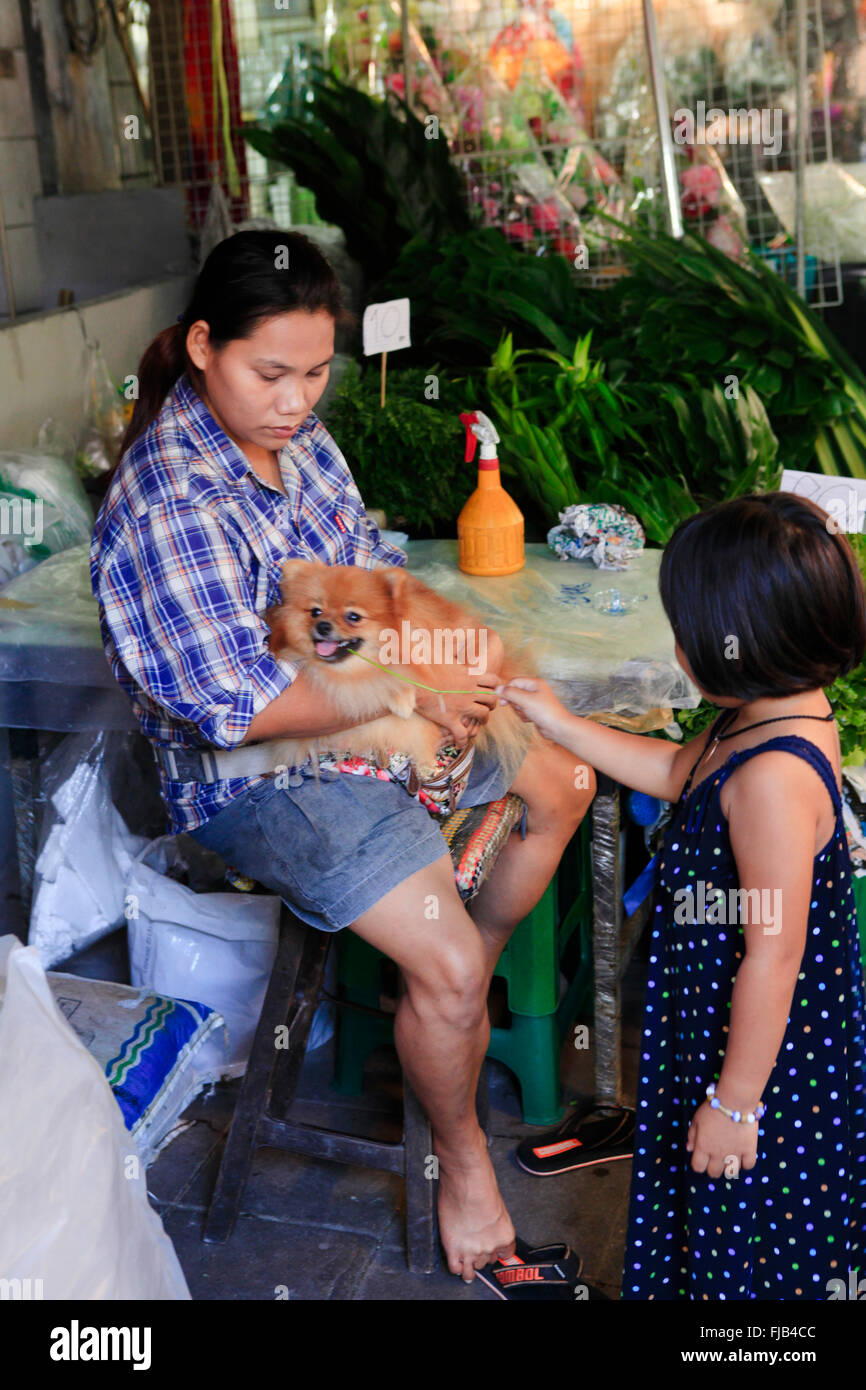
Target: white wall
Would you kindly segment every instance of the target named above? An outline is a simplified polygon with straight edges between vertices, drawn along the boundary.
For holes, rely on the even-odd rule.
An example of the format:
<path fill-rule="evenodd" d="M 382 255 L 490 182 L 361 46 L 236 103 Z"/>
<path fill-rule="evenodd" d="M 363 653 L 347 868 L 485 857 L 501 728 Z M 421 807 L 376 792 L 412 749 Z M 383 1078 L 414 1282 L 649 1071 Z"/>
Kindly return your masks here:
<path fill-rule="evenodd" d="M 34 232 L 32 198 L 42 193 L 37 145 L 20 11 L 18 1 L 0 0 L 0 47 L 13 50 L 14 75 L 0 80 L 0 195 L 13 287 L 14 302 L 18 315 L 42 304 L 42 279 Z M 8 315 L 8 301 L 3 268 L 0 262 L 0 313 Z"/>
<path fill-rule="evenodd" d="M 82 319 L 89 339 L 99 340 L 109 369 L 118 382 L 136 370 L 142 353 L 153 337 L 184 309 L 194 282 L 194 276 L 176 276 L 117 294 L 20 320 L 15 326 L 0 327 L 0 449 L 35 447 L 39 426 L 48 415 L 77 434 L 83 422 L 83 403 L 86 356 Z"/>

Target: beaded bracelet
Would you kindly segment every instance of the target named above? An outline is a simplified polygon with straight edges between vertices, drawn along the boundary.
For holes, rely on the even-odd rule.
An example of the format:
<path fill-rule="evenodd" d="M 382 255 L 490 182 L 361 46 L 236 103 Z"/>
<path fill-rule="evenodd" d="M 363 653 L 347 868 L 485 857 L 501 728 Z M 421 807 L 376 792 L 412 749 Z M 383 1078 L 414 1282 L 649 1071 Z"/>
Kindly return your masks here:
<path fill-rule="evenodd" d="M 759 1101 L 754 1110 L 743 1115 L 740 1111 L 727 1109 L 715 1094 L 715 1083 L 710 1083 L 706 1089 L 706 1095 L 710 1101 L 710 1108 L 722 1111 L 721 1112 L 736 1123 L 754 1123 L 763 1117 L 766 1107 L 763 1102 Z"/>

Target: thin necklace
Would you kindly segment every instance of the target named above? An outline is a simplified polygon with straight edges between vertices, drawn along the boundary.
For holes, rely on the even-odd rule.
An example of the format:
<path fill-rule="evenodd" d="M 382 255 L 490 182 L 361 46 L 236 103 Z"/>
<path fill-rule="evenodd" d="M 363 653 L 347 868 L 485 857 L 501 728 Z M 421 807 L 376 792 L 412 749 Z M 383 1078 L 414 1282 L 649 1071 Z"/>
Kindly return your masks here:
<path fill-rule="evenodd" d="M 732 732 L 716 735 L 709 747 L 694 768 L 694 773 L 702 763 L 712 757 L 713 753 L 720 742 L 773 722 L 783 722 L 790 719 L 809 719 L 821 722 L 828 722 L 835 716 L 832 709 L 824 716 L 804 714 L 785 716 L 778 716 L 759 721 Z M 736 712 L 733 718 L 736 719 Z"/>
<path fill-rule="evenodd" d="M 788 716 L 778 716 L 759 721 L 732 732 L 719 735 L 714 742 L 719 742 L 734 737 L 758 727 L 774 722 L 783 722 L 790 719 L 810 719 L 822 722 L 828 722 L 835 716 L 832 709 L 824 716 L 820 716 L 805 714 L 796 714 Z"/>

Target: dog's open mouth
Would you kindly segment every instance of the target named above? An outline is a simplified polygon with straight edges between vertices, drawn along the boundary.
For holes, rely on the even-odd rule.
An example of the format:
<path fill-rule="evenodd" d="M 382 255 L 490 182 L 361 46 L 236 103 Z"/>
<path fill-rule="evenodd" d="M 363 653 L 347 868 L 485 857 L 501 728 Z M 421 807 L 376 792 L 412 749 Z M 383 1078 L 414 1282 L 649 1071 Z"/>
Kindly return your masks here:
<path fill-rule="evenodd" d="M 331 663 L 341 662 L 350 654 L 358 649 L 363 639 L 359 636 L 351 639 L 340 639 L 334 640 L 313 637 L 313 641 L 315 652 L 319 659 Z"/>

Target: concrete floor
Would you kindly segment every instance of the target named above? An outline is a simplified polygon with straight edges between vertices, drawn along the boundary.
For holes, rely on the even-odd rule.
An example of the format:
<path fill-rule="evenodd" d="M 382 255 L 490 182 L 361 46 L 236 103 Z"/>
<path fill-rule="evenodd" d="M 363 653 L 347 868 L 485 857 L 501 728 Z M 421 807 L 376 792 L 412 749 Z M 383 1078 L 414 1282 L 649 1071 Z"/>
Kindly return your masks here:
<path fill-rule="evenodd" d="M 225 1246 L 205 1244 L 200 1236 L 239 1082 L 230 1082 L 192 1104 L 183 1117 L 189 1126 L 161 1153 L 148 1171 L 148 1190 L 176 1249 L 194 1299 L 397 1300 L 499 1300 L 483 1284 L 465 1285 L 443 1265 L 432 1275 L 412 1275 L 405 1264 L 403 1180 L 393 1175 L 272 1150 L 257 1151 L 236 1228 Z M 492 1156 L 503 1194 L 519 1235 L 532 1246 L 563 1241 L 584 1256 L 584 1277 L 613 1300 L 619 1297 L 631 1166 L 630 1158 L 542 1180 L 525 1173 L 512 1160 L 513 1149 L 523 1136 L 542 1132 L 522 1123 L 516 1084 L 505 1067 L 489 1062 Z M 395 1052 L 384 1047 L 369 1059 L 362 1098 L 348 1099 L 331 1090 L 332 1044 L 328 1044 L 307 1056 L 294 1113 L 298 1120 L 392 1141 L 400 1139 L 400 1074 Z M 636 1078 L 641 961 L 630 970 L 623 1058 L 624 1100 L 633 1105 Z M 562 1065 L 565 1101 L 592 1090 L 592 1053 L 565 1044 Z"/>
<path fill-rule="evenodd" d="M 201 1234 L 240 1081 L 222 1083 L 190 1105 L 181 1120 L 184 1127 L 148 1169 L 148 1191 L 175 1246 L 194 1300 L 461 1300 L 499 1300 L 481 1282 L 466 1286 L 443 1265 L 431 1276 L 411 1275 L 405 1261 L 403 1182 L 397 1176 L 273 1150 L 257 1151 L 235 1230 L 226 1245 L 204 1244 Z M 504 1065 L 489 1062 L 491 1151 L 500 1186 L 519 1235 L 531 1246 L 564 1241 L 584 1257 L 583 1277 L 613 1300 L 619 1297 L 632 1162 L 628 1159 L 544 1179 L 525 1174 L 511 1158 L 520 1138 L 544 1132 L 522 1123 L 517 1083 Z M 382 1048 L 368 1060 L 363 1097 L 349 1099 L 332 1090 L 333 1042 L 307 1054 L 294 1111 L 295 1119 L 393 1142 L 401 1137 L 401 1074 L 394 1049 Z M 623 985 L 623 1102 L 634 1105 L 645 967 L 643 942 L 629 968 Z M 57 967 L 69 973 L 124 982 L 129 980 L 125 930 L 121 930 Z M 563 1101 L 593 1092 L 593 1051 L 577 1051 L 567 1040 L 562 1053 Z M 20 930 L 20 909 L 15 888 L 6 880 L 4 930 Z"/>

